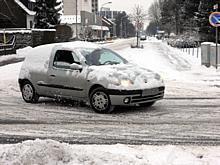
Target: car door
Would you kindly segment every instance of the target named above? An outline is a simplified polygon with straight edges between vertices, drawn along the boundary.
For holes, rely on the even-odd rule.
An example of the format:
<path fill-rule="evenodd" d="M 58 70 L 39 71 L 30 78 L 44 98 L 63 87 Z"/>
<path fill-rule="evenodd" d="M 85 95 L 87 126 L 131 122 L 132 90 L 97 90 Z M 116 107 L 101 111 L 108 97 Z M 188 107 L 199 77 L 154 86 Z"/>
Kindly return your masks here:
<path fill-rule="evenodd" d="M 54 55 L 53 60 L 50 65 L 51 65 L 49 70 L 48 73 L 48 83 L 50 87 L 50 92 L 52 96 L 61 97 L 71 98 L 76 99 L 81 98 L 85 96 L 85 84 L 86 82 L 83 69 L 81 70 L 75 70 L 70 68 L 70 65 L 74 63 L 79 64 L 81 64 L 77 55 L 74 51 L 66 50 L 56 50 L 55 54 Z"/>

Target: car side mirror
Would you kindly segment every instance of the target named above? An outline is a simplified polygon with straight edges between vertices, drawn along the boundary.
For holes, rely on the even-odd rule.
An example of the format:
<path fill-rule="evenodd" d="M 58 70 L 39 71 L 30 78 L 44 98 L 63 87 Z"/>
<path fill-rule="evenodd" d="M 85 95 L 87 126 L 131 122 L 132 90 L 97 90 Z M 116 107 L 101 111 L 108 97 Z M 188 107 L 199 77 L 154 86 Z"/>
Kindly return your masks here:
<path fill-rule="evenodd" d="M 75 70 L 80 70 L 80 72 L 83 68 L 81 64 L 80 66 L 79 64 L 74 63 L 70 65 L 70 69 Z"/>

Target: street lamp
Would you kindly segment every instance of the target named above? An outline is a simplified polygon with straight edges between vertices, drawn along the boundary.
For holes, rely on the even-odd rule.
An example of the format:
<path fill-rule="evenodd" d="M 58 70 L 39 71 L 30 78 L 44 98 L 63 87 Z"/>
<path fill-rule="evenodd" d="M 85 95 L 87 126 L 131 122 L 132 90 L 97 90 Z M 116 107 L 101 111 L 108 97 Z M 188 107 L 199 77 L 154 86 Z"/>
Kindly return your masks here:
<path fill-rule="evenodd" d="M 101 21 L 102 19 L 102 9 L 105 5 L 109 4 L 113 4 L 112 3 L 110 0 L 109 2 L 107 2 L 101 5 L 100 11 Z M 103 39 L 103 31 L 102 20 L 101 23 L 101 42 Z"/>

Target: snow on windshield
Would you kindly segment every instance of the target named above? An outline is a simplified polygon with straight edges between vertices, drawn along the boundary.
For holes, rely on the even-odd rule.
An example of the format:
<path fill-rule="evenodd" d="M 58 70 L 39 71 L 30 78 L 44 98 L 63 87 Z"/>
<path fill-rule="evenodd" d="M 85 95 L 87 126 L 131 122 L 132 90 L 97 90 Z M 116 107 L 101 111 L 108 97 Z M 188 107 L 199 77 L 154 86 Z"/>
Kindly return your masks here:
<path fill-rule="evenodd" d="M 116 53 L 108 49 L 99 49 L 85 48 L 81 49 L 83 48 L 77 50 L 85 57 L 86 63 L 87 64 L 90 66 L 95 65 L 95 66 L 106 65 L 120 64 L 124 64 L 129 63 L 126 60 Z"/>

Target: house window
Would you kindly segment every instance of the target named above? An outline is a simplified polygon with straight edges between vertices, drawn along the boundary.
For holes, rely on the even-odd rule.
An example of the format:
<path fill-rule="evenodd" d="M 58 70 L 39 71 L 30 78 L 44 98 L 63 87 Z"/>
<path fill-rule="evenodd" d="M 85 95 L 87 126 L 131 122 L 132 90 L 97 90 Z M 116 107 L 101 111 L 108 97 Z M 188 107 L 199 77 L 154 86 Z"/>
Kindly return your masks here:
<path fill-rule="evenodd" d="M 28 9 L 29 9 L 33 11 L 34 9 L 34 4 L 32 3 L 28 3 Z"/>

